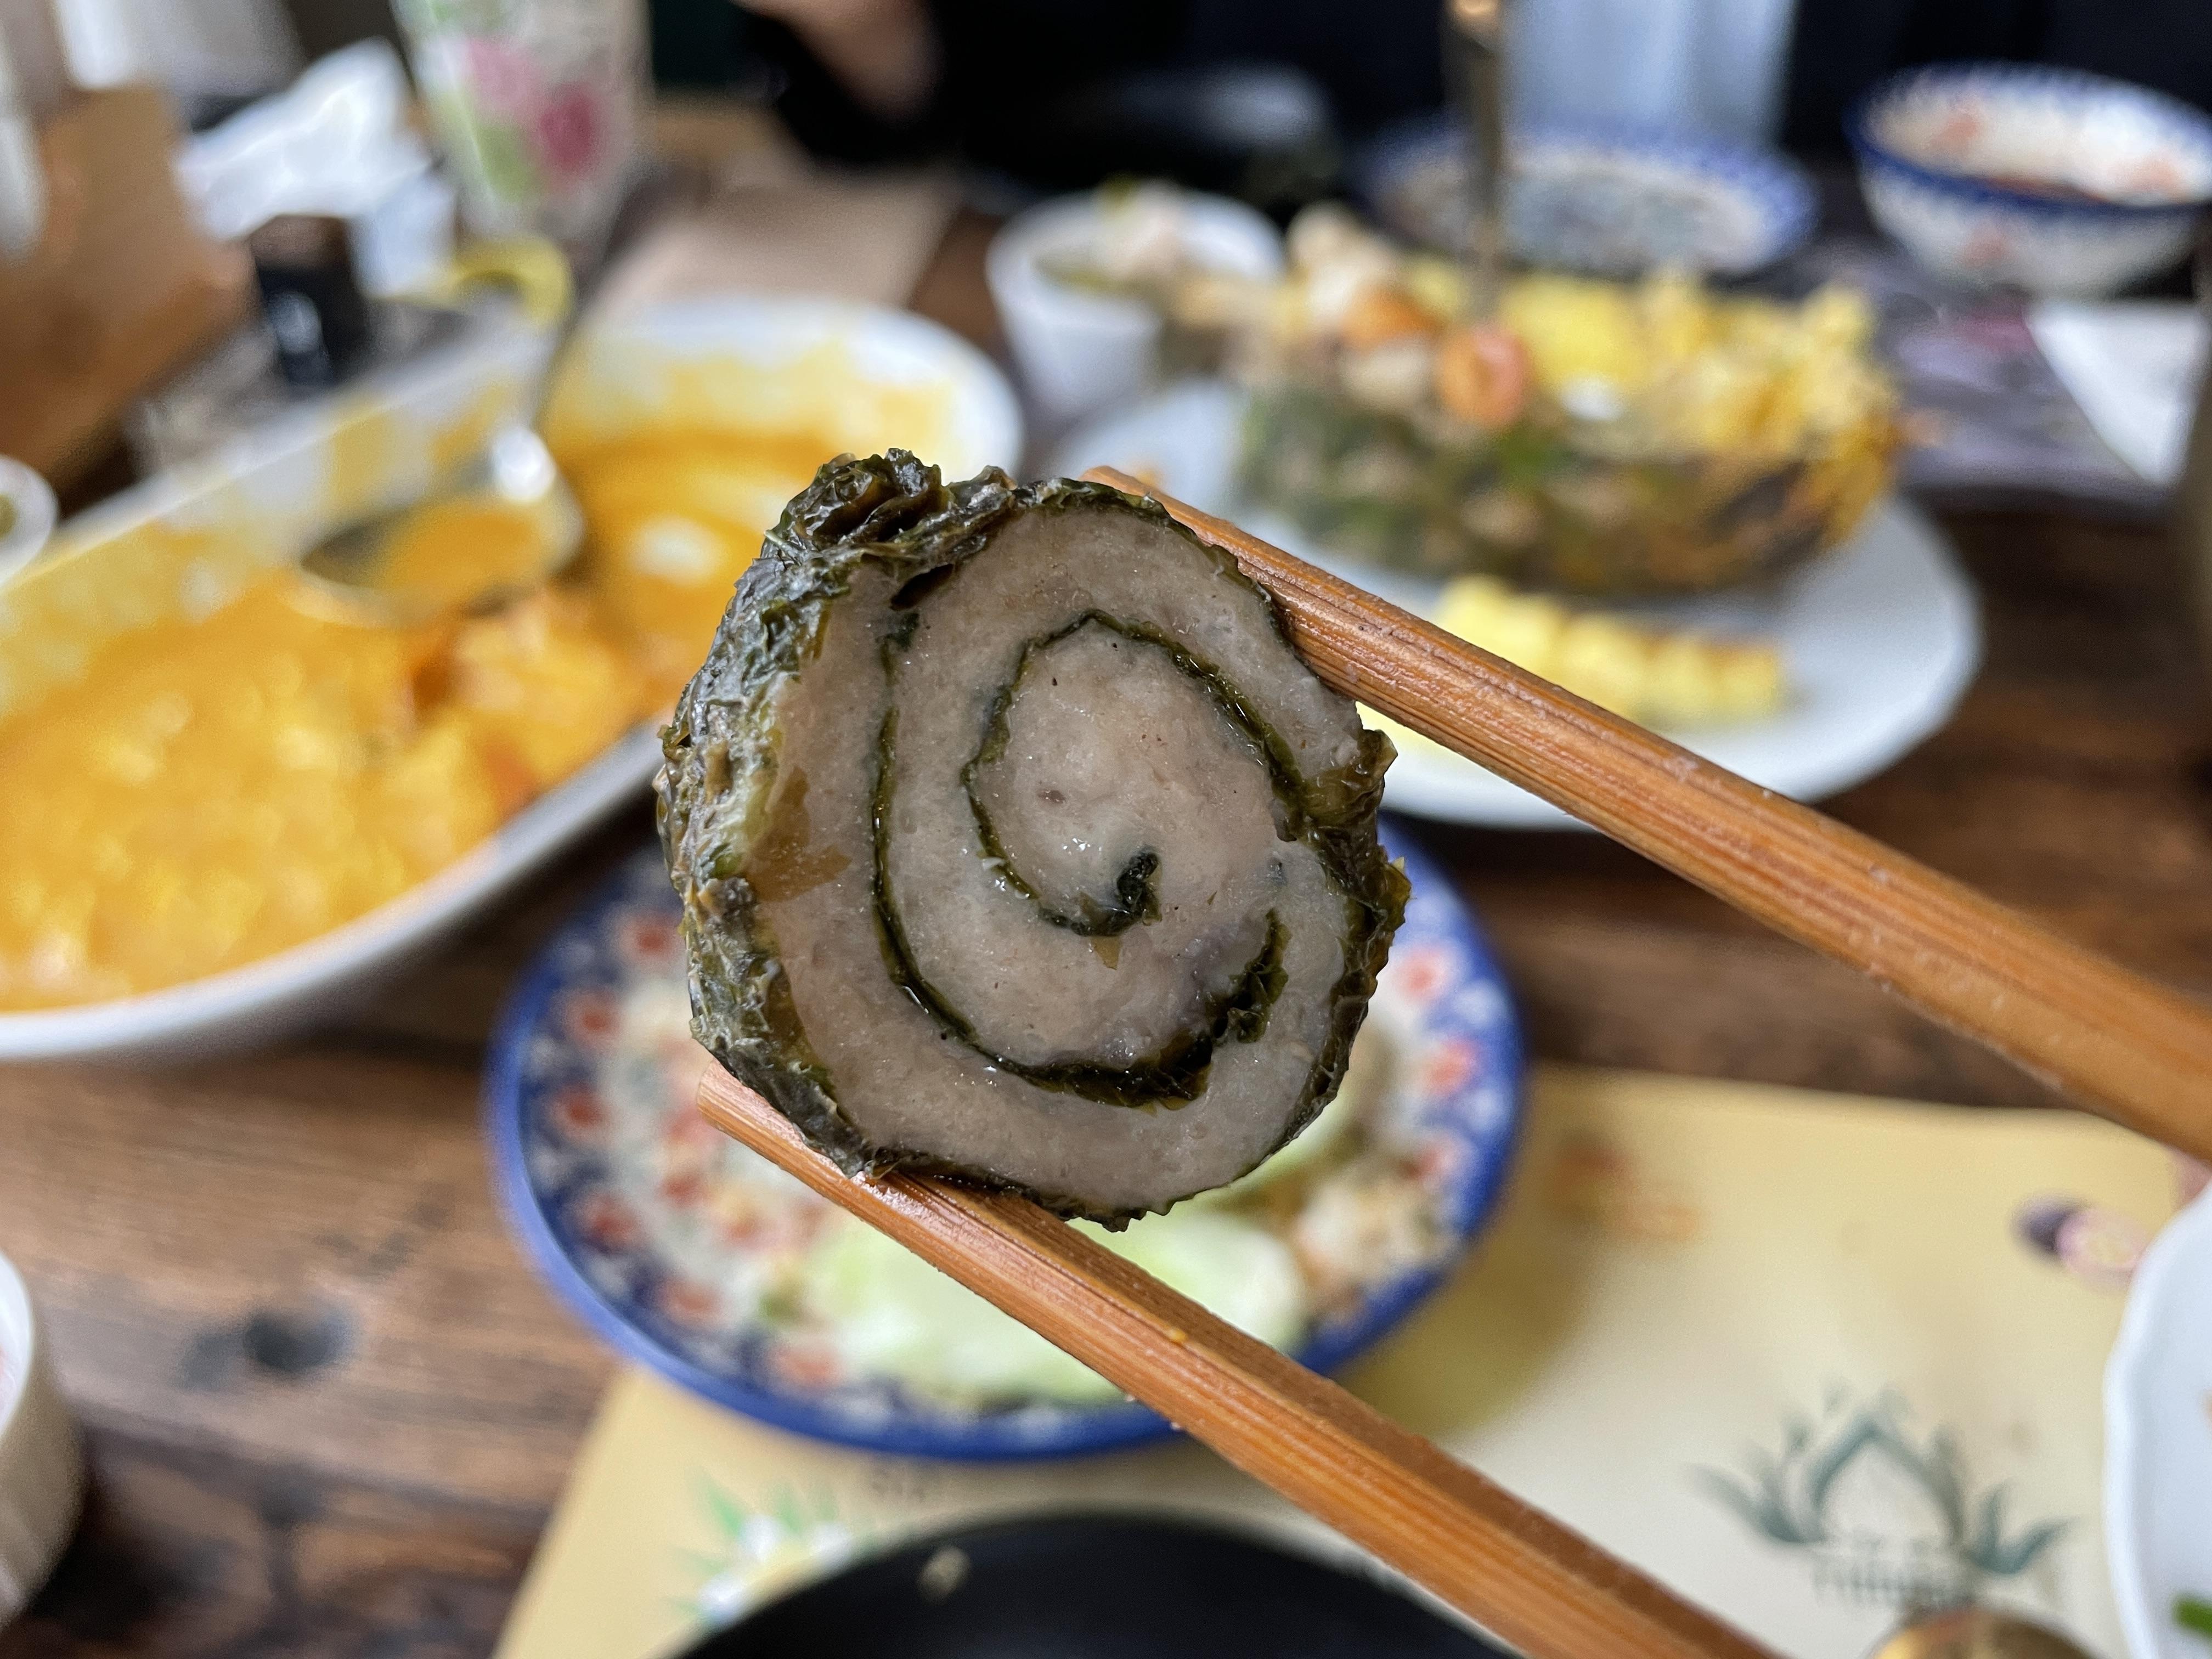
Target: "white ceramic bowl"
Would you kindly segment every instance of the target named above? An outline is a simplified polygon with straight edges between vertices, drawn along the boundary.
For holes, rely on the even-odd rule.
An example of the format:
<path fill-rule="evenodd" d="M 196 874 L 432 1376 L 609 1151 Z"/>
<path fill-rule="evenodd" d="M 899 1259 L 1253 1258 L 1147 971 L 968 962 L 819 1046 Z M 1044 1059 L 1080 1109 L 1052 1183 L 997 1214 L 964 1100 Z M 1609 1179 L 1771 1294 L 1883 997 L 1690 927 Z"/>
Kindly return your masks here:
<path fill-rule="evenodd" d="M 44 1583 L 72 1534 L 82 1504 L 83 1466 L 79 1443 L 55 1382 L 40 1329 L 25 1285 L 5 1257 L 0 1257 L 0 1627 L 8 1624 Z"/>
<path fill-rule="evenodd" d="M 57 505 L 53 493 L 42 477 L 28 466 L 10 458 L 0 456 L 0 580 L 30 561 L 45 546 L 56 524 Z"/>
<path fill-rule="evenodd" d="M 2169 1223 L 2147 1251 L 2132 1282 L 2123 1325 L 2106 1370 L 2105 1497 L 2106 1543 L 2116 1603 L 2132 1659 L 2203 1659 L 2204 1638 L 2180 1629 L 2172 1618 L 2175 1599 L 2184 1593 L 2212 1599 L 2212 1190 Z"/>
<path fill-rule="evenodd" d="M 1139 394 L 1152 386 L 1158 376 L 1162 319 L 1138 299 L 1078 289 L 1048 275 L 1045 265 L 1059 258 L 1080 257 L 1096 246 L 1107 216 L 1097 196 L 1086 194 L 1048 202 L 1014 217 L 994 239 L 987 259 L 988 281 L 1022 380 L 1038 412 L 1049 425 L 1065 423 Z M 1224 198 L 1183 192 L 1179 198 L 1181 241 L 1194 263 L 1231 274 L 1262 279 L 1281 275 L 1283 240 L 1270 220 L 1246 204 Z"/>
<path fill-rule="evenodd" d="M 2187 252 L 2197 222 L 2212 196 L 2212 118 L 2148 88 L 2078 71 L 2008 64 L 1958 64 L 1909 70 L 1873 88 L 1846 121 L 1864 194 L 1875 221 L 1927 266 L 1976 282 L 2011 284 L 2041 295 L 2090 297 L 2107 293 L 2176 264 Z M 2065 195 L 2013 182 L 2041 180 L 2079 192 Z"/>
<path fill-rule="evenodd" d="M 401 896 L 348 924 L 259 962 L 162 990 L 96 1004 L 0 1014 L 0 1061 L 94 1056 L 147 1060 L 228 1051 L 270 1042 L 358 1002 L 646 787 L 660 757 L 657 733 L 650 724 L 636 728 L 502 825 L 489 840 Z M 703 357 L 727 356 L 771 366 L 795 361 L 833 341 L 871 383 L 945 385 L 950 391 L 933 455 L 950 477 L 963 477 L 988 465 L 1017 465 L 1023 442 L 1020 413 L 1004 377 L 981 353 L 941 327 L 905 313 L 840 302 L 732 294 L 657 306 L 578 340 L 582 398 L 604 385 L 611 402 Z M 202 523 L 240 495 L 282 495 L 291 474 L 321 464 L 314 456 L 285 453 L 241 477 L 209 478 L 190 490 L 164 477 L 127 494 L 149 500 L 102 507 L 118 536 L 144 518 L 164 514 Z M 97 546 L 70 556 L 96 559 Z"/>

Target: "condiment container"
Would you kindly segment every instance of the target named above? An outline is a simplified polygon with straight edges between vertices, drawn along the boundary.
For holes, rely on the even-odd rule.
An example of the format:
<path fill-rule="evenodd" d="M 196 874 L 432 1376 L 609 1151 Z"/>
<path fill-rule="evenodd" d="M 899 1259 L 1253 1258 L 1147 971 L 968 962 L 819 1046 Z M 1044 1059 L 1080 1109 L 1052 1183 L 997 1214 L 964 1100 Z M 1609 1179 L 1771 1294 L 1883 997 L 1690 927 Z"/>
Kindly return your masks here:
<path fill-rule="evenodd" d="M 269 220 L 246 240 L 284 380 L 298 387 L 327 387 L 343 381 L 368 353 L 371 337 L 368 304 L 354 270 L 346 222 L 332 215 L 285 214 Z"/>
<path fill-rule="evenodd" d="M 52 1571 L 75 1528 L 82 1505 L 85 1469 L 78 1439 L 55 1382 L 44 1334 L 23 1280 L 3 1255 L 0 1257 L 0 1626 L 5 1626 L 27 1603 Z"/>

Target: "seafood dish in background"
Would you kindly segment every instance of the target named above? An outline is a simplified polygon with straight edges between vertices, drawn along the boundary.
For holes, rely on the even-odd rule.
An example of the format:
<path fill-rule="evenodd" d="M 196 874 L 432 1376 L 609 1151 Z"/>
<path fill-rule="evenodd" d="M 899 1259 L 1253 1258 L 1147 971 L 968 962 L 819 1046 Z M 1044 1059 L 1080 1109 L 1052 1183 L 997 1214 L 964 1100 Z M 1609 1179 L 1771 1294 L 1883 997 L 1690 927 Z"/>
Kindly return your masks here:
<path fill-rule="evenodd" d="M 370 391 L 316 424 L 253 434 L 138 488 L 63 529 L 46 554 L 8 580 L 0 630 L 0 791 L 46 805 L 0 826 L 0 854 L 14 878 L 0 921 L 0 1054 L 78 1053 L 245 1037 L 307 1015 L 334 988 L 397 959 L 644 785 L 658 755 L 650 728 L 704 652 L 732 584 L 784 501 L 838 451 L 905 438 L 978 464 L 1017 452 L 1020 425 L 1004 382 L 974 350 L 920 319 L 855 307 L 749 297 L 665 307 L 578 339 L 544 422 L 581 505 L 586 544 L 567 571 L 485 613 L 404 623 L 354 614 L 291 564 L 333 526 L 358 521 L 450 476 L 523 405 L 530 356 L 465 365 L 406 402 L 380 405 Z M 411 584 L 475 592 L 495 567 L 529 568 L 538 520 L 465 500 L 404 522 L 395 550 Z"/>
<path fill-rule="evenodd" d="M 1049 470 L 1071 476 L 1098 465 L 1115 467 L 1202 511 L 1231 520 L 1262 538 L 1502 654 L 1542 657 L 1537 673 L 1574 679 L 1574 690 L 1643 721 L 1656 722 L 1705 757 L 1796 799 L 1816 799 L 1874 774 L 1939 726 L 1974 672 L 1980 648 L 1973 592 L 1934 525 L 1894 496 L 1876 505 L 1844 547 L 1776 583 L 1668 600 L 1586 601 L 1525 592 L 1496 578 L 1429 579 L 1382 568 L 1348 554 L 1245 495 L 1237 479 L 1249 398 L 1224 381 L 1188 380 L 1077 429 L 1051 453 Z M 1385 803 L 1397 810 L 1458 822 L 1509 827 L 1571 829 L 1574 819 L 1474 764 L 1403 730 L 1387 728 L 1401 751 L 1389 775 Z"/>
<path fill-rule="evenodd" d="M 495 1034 L 485 1088 L 495 1169 L 508 1214 L 540 1270 L 580 1317 L 629 1355 L 708 1398 L 781 1427 L 889 1452 L 953 1457 L 1059 1455 L 1156 1438 L 1166 1425 L 1072 1359 L 708 1124 L 692 1104 L 700 1073 L 715 1063 L 691 1036 L 679 907 L 658 851 L 641 854 L 549 942 Z M 1239 1182 L 1097 1237 L 1241 1326 L 1325 1369 L 1339 1365 L 1406 1316 L 1497 1203 L 1516 1129 L 1520 1066 L 1517 1027 L 1494 963 L 1446 877 L 1400 842 L 1414 892 L 1340 1092 L 1305 1133 Z"/>
<path fill-rule="evenodd" d="M 1897 437 L 1894 392 L 1869 354 L 1872 313 L 1850 291 L 1825 289 L 1800 304 L 1712 295 L 1686 277 L 1660 275 L 1632 288 L 1565 276 L 1528 275 L 1510 282 L 1495 320 L 1467 320 L 1459 268 L 1441 258 L 1401 252 L 1336 208 L 1304 213 L 1290 232 L 1291 272 L 1243 343 L 1237 370 L 1252 397 L 1242 471 L 1249 496 L 1345 554 L 1432 578 L 1475 573 L 1593 597 L 1706 592 L 1784 573 L 1840 542 L 1887 485 Z"/>

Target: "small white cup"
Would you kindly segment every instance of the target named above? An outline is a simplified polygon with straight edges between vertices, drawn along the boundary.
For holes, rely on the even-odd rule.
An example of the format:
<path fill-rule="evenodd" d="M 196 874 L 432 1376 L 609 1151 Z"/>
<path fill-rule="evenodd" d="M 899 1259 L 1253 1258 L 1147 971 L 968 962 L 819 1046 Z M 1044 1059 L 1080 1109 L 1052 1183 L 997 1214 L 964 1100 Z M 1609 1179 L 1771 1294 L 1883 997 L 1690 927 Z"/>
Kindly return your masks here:
<path fill-rule="evenodd" d="M 1152 307 L 1133 298 L 1078 289 L 1048 276 L 1044 264 L 1091 251 L 1104 214 L 1096 198 L 1088 194 L 1049 201 L 1019 215 L 1000 230 L 988 250 L 986 276 L 1018 368 L 1035 410 L 1048 428 L 1057 428 L 1146 391 L 1158 378 L 1163 320 Z M 1263 279 L 1280 275 L 1283 264 L 1281 236 L 1259 211 L 1230 198 L 1186 193 L 1181 198 L 1182 242 L 1195 263 L 1229 273 Z"/>
<path fill-rule="evenodd" d="M 84 1468 L 79 1442 L 54 1378 L 26 1285 L 4 1256 L 0 1256 L 0 1627 L 12 1620 L 46 1581 L 74 1530 L 82 1502 Z"/>
<path fill-rule="evenodd" d="M 5 503 L 5 511 L 0 511 L 0 581 L 32 561 L 46 544 L 57 523 L 57 503 L 53 493 L 42 477 L 24 464 L 5 456 L 0 456 L 0 503 Z"/>

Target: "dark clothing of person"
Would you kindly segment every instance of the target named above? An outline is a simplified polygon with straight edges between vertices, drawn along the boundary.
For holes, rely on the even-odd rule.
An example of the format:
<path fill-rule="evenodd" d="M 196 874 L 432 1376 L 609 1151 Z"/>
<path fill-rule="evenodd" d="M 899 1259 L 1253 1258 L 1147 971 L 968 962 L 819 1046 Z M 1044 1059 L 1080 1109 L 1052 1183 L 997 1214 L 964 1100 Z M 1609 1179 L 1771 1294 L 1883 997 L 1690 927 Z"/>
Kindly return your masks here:
<path fill-rule="evenodd" d="M 1333 172 L 1347 149 L 1393 122 L 1436 109 L 1443 100 L 1437 0 L 929 0 L 946 66 L 927 108 L 912 121 L 890 125 L 864 112 L 787 29 L 715 0 L 653 0 L 655 70 L 665 84 L 750 84 L 770 95 L 799 140 L 825 158 L 860 162 L 945 152 L 1037 190 L 1082 188 L 1113 174 L 1158 174 L 1286 208 L 1341 185 Z M 1865 88 L 1897 69 L 1945 59 L 1999 58 L 2071 65 L 2142 83 L 2212 110 L 2212 4 L 2206 0 L 1798 0 L 1788 64 L 1782 140 L 1790 150 L 1814 159 L 1842 153 L 1844 113 Z"/>

